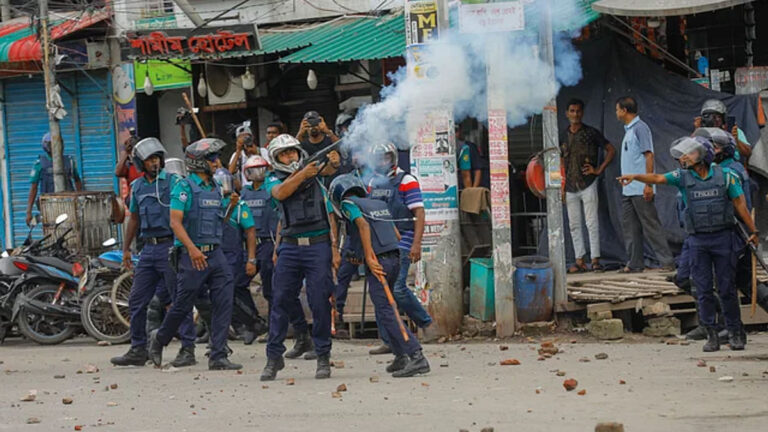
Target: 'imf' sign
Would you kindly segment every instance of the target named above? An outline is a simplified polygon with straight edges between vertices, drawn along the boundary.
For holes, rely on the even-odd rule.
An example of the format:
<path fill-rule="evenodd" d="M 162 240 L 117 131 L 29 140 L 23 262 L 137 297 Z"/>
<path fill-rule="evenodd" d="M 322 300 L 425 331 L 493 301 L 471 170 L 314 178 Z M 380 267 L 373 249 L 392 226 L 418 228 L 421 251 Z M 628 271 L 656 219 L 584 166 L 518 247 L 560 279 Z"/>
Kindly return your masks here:
<path fill-rule="evenodd" d="M 709 189 L 711 190 L 697 191 L 693 191 L 693 195 L 692 193 L 693 198 L 697 199 L 702 198 L 714 198 L 720 196 L 720 192 L 719 189 Z"/>

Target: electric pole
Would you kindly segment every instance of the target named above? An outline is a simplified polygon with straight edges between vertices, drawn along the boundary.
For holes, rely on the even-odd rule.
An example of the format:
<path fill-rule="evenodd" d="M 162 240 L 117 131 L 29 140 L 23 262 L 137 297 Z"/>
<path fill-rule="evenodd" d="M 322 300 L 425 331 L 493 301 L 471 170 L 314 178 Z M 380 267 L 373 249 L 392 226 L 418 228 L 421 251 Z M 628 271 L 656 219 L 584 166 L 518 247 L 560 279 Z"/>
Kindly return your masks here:
<path fill-rule="evenodd" d="M 43 68 L 46 99 L 46 109 L 49 119 L 49 130 L 51 137 L 51 155 L 53 164 L 54 186 L 55 192 L 61 192 L 66 190 L 63 162 L 63 145 L 61 137 L 59 122 L 53 113 L 51 101 L 52 97 L 52 90 L 55 84 L 55 61 L 51 62 L 51 50 L 48 23 L 48 4 L 47 0 L 39 0 L 41 31 L 42 64 Z"/>

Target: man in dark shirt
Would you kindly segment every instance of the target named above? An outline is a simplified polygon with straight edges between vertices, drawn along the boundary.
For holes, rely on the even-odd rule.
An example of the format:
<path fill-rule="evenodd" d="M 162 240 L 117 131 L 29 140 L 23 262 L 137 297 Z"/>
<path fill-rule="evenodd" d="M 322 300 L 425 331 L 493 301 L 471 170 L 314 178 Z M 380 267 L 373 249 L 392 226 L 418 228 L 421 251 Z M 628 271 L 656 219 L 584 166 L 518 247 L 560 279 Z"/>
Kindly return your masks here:
<path fill-rule="evenodd" d="M 310 157 L 319 151 L 339 141 L 339 137 L 332 131 L 327 126 L 323 118 L 315 111 L 309 111 L 304 116 L 298 133 L 295 138 L 300 141 L 301 147 Z M 336 174 L 341 162 L 339 153 L 335 151 L 329 153 L 328 157 L 329 161 L 328 165 L 320 172 L 320 176 L 329 177 L 328 181 L 330 181 L 330 177 Z"/>
<path fill-rule="evenodd" d="M 576 260 L 575 264 L 569 268 L 569 274 L 587 270 L 584 258 L 586 252 L 582 232 L 582 204 L 588 230 L 593 271 L 602 270 L 599 262 L 600 254 L 597 177 L 602 174 L 614 157 L 615 149 L 597 129 L 582 123 L 584 102 L 578 99 L 573 99 L 568 102 L 566 114 L 569 121 L 569 127 L 565 128 L 560 137 L 562 162 L 565 167 L 565 198 Z M 598 165 L 601 150 L 605 152 L 603 162 Z"/>

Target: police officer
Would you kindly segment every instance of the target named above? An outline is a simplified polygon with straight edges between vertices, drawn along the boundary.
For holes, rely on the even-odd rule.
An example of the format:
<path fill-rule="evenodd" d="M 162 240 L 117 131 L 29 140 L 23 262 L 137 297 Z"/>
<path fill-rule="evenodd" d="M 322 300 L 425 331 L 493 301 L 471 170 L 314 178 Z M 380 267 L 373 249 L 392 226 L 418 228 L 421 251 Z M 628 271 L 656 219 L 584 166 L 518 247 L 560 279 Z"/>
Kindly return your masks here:
<path fill-rule="evenodd" d="M 727 109 L 726 105 L 720 100 L 716 99 L 708 99 L 703 104 L 701 110 L 701 116 L 694 119 L 694 127 L 697 129 L 702 127 L 711 128 L 718 128 L 723 130 L 732 135 L 736 144 L 736 154 L 735 159 L 743 161 L 750 157 L 752 153 L 752 148 L 743 131 L 736 124 L 728 125 Z M 744 188 L 745 192 L 749 191 Z"/>
<path fill-rule="evenodd" d="M 677 187 L 681 192 L 685 201 L 684 222 L 686 231 L 689 235 L 693 283 L 697 291 L 699 319 L 707 331 L 707 341 L 703 348 L 704 353 L 719 350 L 720 344 L 715 326 L 716 312 L 716 301 L 713 291 L 713 267 L 731 350 L 744 350 L 744 344 L 738 297 L 734 283 L 737 259 L 734 249 L 739 243 L 735 229 L 735 214 L 744 222 L 750 232 L 749 243 L 758 244 L 758 232 L 745 204 L 744 194 L 739 179 L 731 170 L 712 163 L 715 155 L 711 142 L 702 137 L 683 137 L 674 142 L 670 152 L 685 167 L 665 174 L 639 174 L 620 176 L 619 180 L 624 186 L 635 180 L 648 184 L 665 184 Z"/>
<path fill-rule="evenodd" d="M 399 235 L 392 221 L 392 216 L 385 202 L 366 198 L 365 185 L 355 174 L 344 174 L 334 179 L 331 183 L 329 190 L 335 205 L 340 208 L 345 219 L 347 232 L 354 255 L 350 260 L 354 263 L 365 261 L 367 268 L 366 276 L 380 331 L 387 334 L 396 359 L 385 369 L 395 377 L 410 377 L 430 372 L 430 367 L 415 336 L 405 326 L 399 327 L 394 299 L 390 305 L 387 293 L 382 283 L 384 279 L 388 286 L 392 286 L 399 275 Z"/>
<path fill-rule="evenodd" d="M 273 279 L 273 301 L 267 350 L 267 363 L 261 375 L 261 381 L 274 380 L 278 371 L 284 368 L 284 341 L 290 316 L 290 311 L 305 279 L 307 296 L 313 317 L 312 337 L 317 358 L 316 379 L 330 378 L 331 322 L 331 306 L 329 300 L 333 287 L 331 264 L 340 262 L 340 254 L 331 246 L 337 234 L 336 220 L 332 208 L 317 177 L 322 167 L 316 160 L 302 168 L 302 163 L 306 156 L 297 139 L 283 133 L 269 144 L 269 153 L 275 172 L 267 181 L 266 189 L 280 208 L 281 222 L 281 241 L 277 250 L 277 258 Z M 306 334 L 297 333 L 297 339 L 308 338 Z"/>
<path fill-rule="evenodd" d="M 432 323 L 432 319 L 406 283 L 410 265 L 421 260 L 421 241 L 424 229 L 425 215 L 420 186 L 416 178 L 398 167 L 398 150 L 391 142 L 370 146 L 367 162 L 375 172 L 368 184 L 370 198 L 386 201 L 401 237 L 399 244 L 400 252 L 400 267 L 393 294 L 398 305 L 419 327 L 426 328 Z M 381 337 L 384 344 L 370 351 L 370 354 L 385 354 L 391 352 L 390 344 L 386 333 L 381 333 Z"/>
<path fill-rule="evenodd" d="M 130 214 L 123 244 L 123 265 L 130 270 L 132 266 L 131 244 L 137 234 L 144 244 L 138 264 L 135 270 L 129 301 L 130 312 L 131 348 L 125 355 L 110 359 L 114 365 L 123 366 L 129 365 L 142 366 L 148 361 L 147 344 L 147 308 L 159 284 L 169 302 L 176 289 L 176 276 L 168 261 L 169 253 L 173 243 L 173 233 L 170 227 L 170 198 L 171 188 L 180 180 L 177 176 L 167 173 L 164 168 L 165 150 L 161 142 L 156 138 L 145 138 L 137 143 L 133 151 L 133 165 L 143 172 L 143 176 L 135 180 L 131 186 Z M 194 365 L 196 361 L 194 353 L 195 331 L 191 312 L 183 320 L 180 329 L 182 347 L 172 365 L 178 367 Z"/>
<path fill-rule="evenodd" d="M 265 181 L 269 167 L 268 162 L 259 155 L 249 157 L 244 166 L 244 175 L 250 183 L 241 190 L 241 201 L 249 207 L 254 219 L 257 241 L 256 264 L 259 270 L 262 286 L 262 293 L 268 304 L 268 321 L 271 314 L 273 302 L 273 291 L 272 284 L 274 265 L 273 259 L 279 214 L 265 186 Z M 289 320 L 297 334 L 308 334 L 308 327 L 299 298 L 295 297 L 293 304 L 289 308 Z M 286 357 L 295 358 L 305 353 L 299 346 L 295 353 L 286 353 Z M 308 350 L 312 350 L 311 341 L 307 338 Z"/>
<path fill-rule="evenodd" d="M 238 195 L 233 192 L 234 178 L 228 171 L 222 168 L 217 170 L 214 177 L 222 188 L 225 197 L 224 204 L 233 208 L 232 213 L 228 221 L 224 226 L 222 248 L 233 277 L 233 284 L 234 293 L 233 304 L 232 325 L 246 345 L 251 345 L 257 336 L 266 332 L 266 325 L 258 313 L 250 291 L 250 282 L 257 269 L 255 223 L 248 205 L 239 199 Z"/>
<path fill-rule="evenodd" d="M 189 176 L 174 187 L 171 193 L 171 226 L 176 238 L 175 261 L 178 267 L 176 297 L 160 328 L 149 336 L 149 357 L 157 367 L 162 365 L 162 348 L 168 344 L 184 319 L 189 315 L 201 289 L 208 288 L 213 306 L 211 333 L 211 350 L 208 366 L 210 370 L 226 370 L 241 369 L 242 365 L 229 362 L 226 344 L 232 311 L 232 275 L 221 248 L 224 220 L 231 215 L 226 214 L 221 189 L 212 178 L 213 171 L 219 164 L 219 154 L 225 143 L 218 139 L 204 138 L 193 143 L 184 150 Z"/>
<path fill-rule="evenodd" d="M 42 139 L 42 147 L 44 152 L 40 154 L 33 167 L 30 177 L 30 189 L 28 194 L 28 198 L 26 212 L 26 222 L 28 226 L 32 218 L 32 209 L 37 197 L 38 191 L 42 194 L 55 193 L 54 182 L 53 163 L 51 153 L 51 137 L 50 133 L 46 133 Z M 65 184 L 66 191 L 82 191 L 82 183 L 75 163 L 71 156 L 65 155 L 63 157 Z"/>

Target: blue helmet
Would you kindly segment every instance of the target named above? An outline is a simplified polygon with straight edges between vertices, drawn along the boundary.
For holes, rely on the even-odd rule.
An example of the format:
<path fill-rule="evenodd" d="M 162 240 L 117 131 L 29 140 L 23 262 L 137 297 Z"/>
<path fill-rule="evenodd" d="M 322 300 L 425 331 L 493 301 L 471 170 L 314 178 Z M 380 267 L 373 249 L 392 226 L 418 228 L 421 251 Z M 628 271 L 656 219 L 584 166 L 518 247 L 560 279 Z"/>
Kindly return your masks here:
<path fill-rule="evenodd" d="M 50 154 L 51 152 L 51 133 L 47 133 L 43 136 L 42 141 L 42 147 L 45 152 Z"/>
<path fill-rule="evenodd" d="M 361 179 L 353 173 L 349 173 L 347 174 L 340 175 L 333 179 L 328 189 L 331 200 L 333 204 L 339 207 L 344 197 L 350 193 L 360 197 L 366 197 L 366 189 Z"/>
<path fill-rule="evenodd" d="M 671 156 L 675 159 L 680 159 L 683 155 L 696 154 L 695 158 L 690 161 L 694 164 L 702 163 L 708 166 L 714 161 L 714 149 L 711 140 L 700 136 L 689 137 L 687 136 L 678 139 L 673 142 L 670 149 Z"/>
<path fill-rule="evenodd" d="M 715 160 L 721 161 L 730 158 L 734 157 L 737 145 L 733 135 L 719 128 L 699 128 L 694 131 L 694 136 L 700 136 L 709 140 L 715 149 Z"/>

